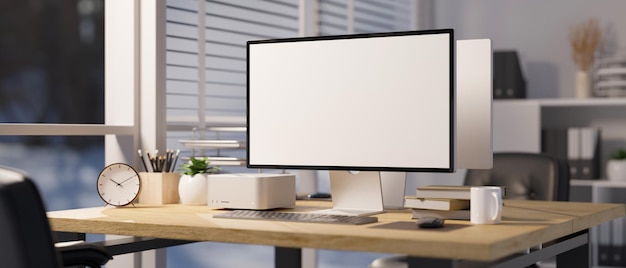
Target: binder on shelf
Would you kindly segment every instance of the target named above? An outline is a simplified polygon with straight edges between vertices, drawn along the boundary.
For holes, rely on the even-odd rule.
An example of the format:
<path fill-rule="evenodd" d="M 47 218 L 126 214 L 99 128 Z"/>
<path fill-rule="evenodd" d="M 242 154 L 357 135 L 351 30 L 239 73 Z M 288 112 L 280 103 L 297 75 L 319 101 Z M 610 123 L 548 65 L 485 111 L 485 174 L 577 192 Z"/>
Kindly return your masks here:
<path fill-rule="evenodd" d="M 567 150 L 567 161 L 569 165 L 570 171 L 570 179 L 580 179 L 580 166 L 579 162 L 580 158 L 580 148 L 579 144 L 580 138 L 580 129 L 572 127 L 567 129 L 568 133 L 567 141 L 568 145 Z"/>
<path fill-rule="evenodd" d="M 598 230 L 598 265 L 605 265 L 607 266 L 612 265 L 612 255 L 611 232 L 611 222 L 606 222 L 597 226 Z"/>
<path fill-rule="evenodd" d="M 586 127 L 572 127 L 568 128 L 548 128 L 542 130 L 542 142 L 541 147 L 543 152 L 565 161 L 569 164 L 571 179 L 598 179 L 600 176 L 600 159 L 599 155 L 600 131 L 598 128 Z"/>
<path fill-rule="evenodd" d="M 611 254 L 610 259 L 611 265 L 618 266 L 622 266 L 622 267 L 626 265 L 626 256 L 624 256 L 624 251 L 625 247 L 624 242 L 624 218 L 617 218 L 611 222 L 612 241 L 611 246 L 611 250 L 610 248 Z"/>
<path fill-rule="evenodd" d="M 517 52 L 513 50 L 514 51 L 495 51 L 493 55 L 493 99 L 509 99 L 526 98 L 526 82 L 523 75 Z"/>
<path fill-rule="evenodd" d="M 542 130 L 541 147 L 543 152 L 564 161 L 568 159 L 568 128 L 547 128 Z"/>
<path fill-rule="evenodd" d="M 599 129 L 587 127 L 583 128 L 580 128 L 580 152 L 579 150 L 580 156 L 578 164 L 579 164 L 579 179 L 596 179 L 600 177 L 599 172 L 599 152 L 598 154 L 599 146 L 598 147 L 599 139 Z"/>

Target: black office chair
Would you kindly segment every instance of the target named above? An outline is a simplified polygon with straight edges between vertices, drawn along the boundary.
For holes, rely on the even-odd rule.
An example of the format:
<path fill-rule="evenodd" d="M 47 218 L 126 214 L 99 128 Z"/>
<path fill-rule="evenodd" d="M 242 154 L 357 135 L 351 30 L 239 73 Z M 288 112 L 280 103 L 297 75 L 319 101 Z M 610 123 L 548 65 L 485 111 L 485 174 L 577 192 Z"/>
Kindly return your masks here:
<path fill-rule="evenodd" d="M 505 199 L 541 200 L 552 201 L 568 201 L 570 184 L 569 179 L 569 169 L 566 162 L 545 154 L 537 153 L 507 152 L 505 153 L 493 153 L 493 168 L 486 170 L 468 170 L 465 179 L 465 185 L 477 186 L 486 185 L 506 186 L 506 194 Z"/>
<path fill-rule="evenodd" d="M 56 247 L 43 203 L 38 191 L 35 185 L 24 172 L 9 168 L 0 166 L 0 266 L 16 268 L 40 268 L 82 265 L 92 267 L 99 267 L 113 258 L 103 248 L 89 243 L 80 243 L 60 248 Z"/>
<path fill-rule="evenodd" d="M 566 162 L 545 154 L 539 153 L 511 152 L 493 153 L 493 168 L 482 170 L 468 170 L 465 177 L 465 185 L 476 186 L 494 185 L 506 187 L 506 194 L 505 199 L 514 199 L 560 201 L 565 201 L 569 200 L 569 189 L 570 185 L 569 170 L 568 166 Z M 407 267 L 407 256 L 392 256 L 376 259 L 370 264 L 370 268 L 402 268 Z"/>

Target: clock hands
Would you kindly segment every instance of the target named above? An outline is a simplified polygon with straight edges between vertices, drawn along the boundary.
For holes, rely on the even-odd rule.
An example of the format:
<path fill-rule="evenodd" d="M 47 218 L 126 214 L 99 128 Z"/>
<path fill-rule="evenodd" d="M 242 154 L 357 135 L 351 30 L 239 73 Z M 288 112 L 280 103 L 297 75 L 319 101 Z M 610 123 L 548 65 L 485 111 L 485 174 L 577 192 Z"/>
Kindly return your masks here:
<path fill-rule="evenodd" d="M 118 185 L 116 186 L 123 187 L 122 183 L 123 184 L 131 179 L 136 176 L 138 175 L 134 175 L 130 177 L 119 183 L 111 178 L 108 179 L 110 180 L 116 184 Z"/>
<path fill-rule="evenodd" d="M 117 186 L 123 187 L 122 186 L 122 185 L 114 180 L 110 178 L 108 179 L 110 180 L 117 184 Z"/>
<path fill-rule="evenodd" d="M 130 177 L 121 182 L 120 184 L 123 184 L 134 177 L 135 177 L 138 175 L 134 175 Z"/>

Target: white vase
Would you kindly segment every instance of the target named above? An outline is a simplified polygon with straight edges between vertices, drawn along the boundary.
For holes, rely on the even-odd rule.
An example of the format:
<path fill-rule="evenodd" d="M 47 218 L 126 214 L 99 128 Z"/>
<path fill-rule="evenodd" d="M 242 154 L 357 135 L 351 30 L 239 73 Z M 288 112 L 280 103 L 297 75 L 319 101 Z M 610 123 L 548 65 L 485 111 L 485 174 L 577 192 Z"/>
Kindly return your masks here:
<path fill-rule="evenodd" d="M 580 99 L 590 98 L 592 96 L 591 91 L 591 86 L 589 72 L 583 70 L 579 70 L 576 75 L 576 97 Z"/>
<path fill-rule="evenodd" d="M 192 205 L 207 205 L 207 178 L 206 174 L 195 174 L 194 176 L 184 175 L 181 176 L 178 187 L 180 200 L 181 204 Z"/>
<path fill-rule="evenodd" d="M 626 160 L 622 160 L 610 159 L 607 163 L 606 170 L 607 176 L 610 181 L 621 181 L 626 182 Z"/>

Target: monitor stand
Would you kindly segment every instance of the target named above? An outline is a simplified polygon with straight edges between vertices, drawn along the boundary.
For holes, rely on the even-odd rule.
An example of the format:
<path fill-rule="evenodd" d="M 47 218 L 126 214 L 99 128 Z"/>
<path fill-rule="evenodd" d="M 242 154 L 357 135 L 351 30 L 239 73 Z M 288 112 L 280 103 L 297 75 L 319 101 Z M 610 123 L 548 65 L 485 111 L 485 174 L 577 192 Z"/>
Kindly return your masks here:
<path fill-rule="evenodd" d="M 381 170 L 380 175 L 383 197 L 383 203 L 384 209 L 404 209 L 404 200 L 405 194 L 406 180 L 407 172 L 382 172 Z"/>
<path fill-rule="evenodd" d="M 313 213 L 319 213 L 341 215 L 354 215 L 358 216 L 384 213 L 382 189 L 380 176 L 380 172 L 368 171 L 341 171 L 329 170 L 331 194 L 333 205 L 333 209 L 321 210 Z"/>

